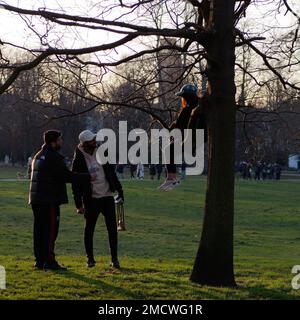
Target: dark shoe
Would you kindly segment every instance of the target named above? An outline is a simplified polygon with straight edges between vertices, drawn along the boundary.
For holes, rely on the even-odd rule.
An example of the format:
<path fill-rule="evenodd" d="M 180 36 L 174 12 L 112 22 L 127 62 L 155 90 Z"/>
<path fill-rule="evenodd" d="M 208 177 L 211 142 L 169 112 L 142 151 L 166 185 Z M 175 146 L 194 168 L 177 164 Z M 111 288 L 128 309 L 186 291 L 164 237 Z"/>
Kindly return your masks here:
<path fill-rule="evenodd" d="M 87 263 L 87 267 L 90 268 L 95 267 L 96 263 L 94 259 L 88 259 Z"/>
<path fill-rule="evenodd" d="M 112 261 L 110 264 L 110 267 L 117 269 L 118 269 L 122 268 L 120 266 L 120 264 L 118 260 L 114 260 L 116 261 Z"/>
<path fill-rule="evenodd" d="M 44 268 L 46 271 L 49 270 L 66 271 L 67 269 L 67 268 L 60 265 L 59 264 L 59 263 L 55 261 L 55 262 L 50 263 L 46 263 L 44 264 Z"/>
<path fill-rule="evenodd" d="M 35 270 L 42 270 L 44 267 L 44 263 L 42 262 L 36 262 L 33 267 Z"/>

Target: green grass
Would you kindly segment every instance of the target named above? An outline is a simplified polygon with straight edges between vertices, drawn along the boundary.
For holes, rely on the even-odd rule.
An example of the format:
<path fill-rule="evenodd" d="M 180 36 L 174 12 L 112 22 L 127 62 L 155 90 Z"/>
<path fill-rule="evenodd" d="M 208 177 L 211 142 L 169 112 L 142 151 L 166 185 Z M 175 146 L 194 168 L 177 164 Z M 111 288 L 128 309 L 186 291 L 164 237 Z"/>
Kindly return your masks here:
<path fill-rule="evenodd" d="M 0 179 L 17 179 L 17 173 L 19 172 L 25 175 L 27 170 L 26 167 L 14 166 L 16 167 L 6 166 L 0 166 Z"/>
<path fill-rule="evenodd" d="M 125 212 L 128 231 L 119 233 L 120 261 L 123 267 L 121 272 L 112 272 L 109 267 L 108 243 L 103 218 L 100 217 L 95 235 L 95 252 L 97 256 L 97 267 L 89 270 L 85 266 L 84 248 L 82 244 L 83 218 L 75 213 L 70 191 L 70 204 L 61 207 L 61 226 L 56 248 L 58 260 L 70 269 L 66 272 L 54 272 L 32 271 L 33 258 L 32 253 L 32 212 L 27 204 L 28 192 L 28 181 L 0 182 L 0 264 L 6 268 L 7 276 L 7 289 L 0 291 L 0 299 L 300 299 L 300 290 L 293 290 L 291 286 L 292 275 L 291 270 L 295 264 L 300 264 L 300 182 L 275 181 L 257 182 L 240 180 L 236 182 L 235 251 L 235 269 L 236 279 L 241 288 L 237 289 L 202 287 L 188 281 L 200 238 L 206 185 L 203 177 L 189 177 L 179 188 L 169 193 L 161 193 L 156 190 L 158 181 L 123 181 L 126 203 Z M 15 170 L 0 168 L 0 178 L 15 178 Z"/>

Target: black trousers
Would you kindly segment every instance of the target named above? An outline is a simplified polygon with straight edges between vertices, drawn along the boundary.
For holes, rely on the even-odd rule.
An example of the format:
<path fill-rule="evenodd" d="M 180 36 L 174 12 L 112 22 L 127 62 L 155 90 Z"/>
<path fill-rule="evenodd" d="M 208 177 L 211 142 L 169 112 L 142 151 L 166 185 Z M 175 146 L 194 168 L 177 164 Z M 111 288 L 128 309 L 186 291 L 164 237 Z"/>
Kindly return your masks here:
<path fill-rule="evenodd" d="M 108 196 L 97 199 L 93 198 L 85 204 L 85 222 L 84 237 L 84 241 L 87 257 L 89 259 L 94 259 L 93 246 L 93 239 L 95 227 L 100 213 L 102 213 L 105 219 L 106 226 L 108 233 L 109 240 L 110 250 L 112 261 L 116 261 L 118 258 L 117 250 L 118 244 L 118 237 L 116 216 L 114 199 L 112 196 Z"/>
<path fill-rule="evenodd" d="M 43 263 L 53 263 L 55 260 L 55 252 L 54 254 L 55 246 L 55 242 L 57 238 L 59 229 L 60 211 L 59 206 L 43 205 L 39 205 L 33 204 L 32 207 L 34 218 L 33 239 L 34 237 L 34 254 L 37 263 L 45 264 Z"/>

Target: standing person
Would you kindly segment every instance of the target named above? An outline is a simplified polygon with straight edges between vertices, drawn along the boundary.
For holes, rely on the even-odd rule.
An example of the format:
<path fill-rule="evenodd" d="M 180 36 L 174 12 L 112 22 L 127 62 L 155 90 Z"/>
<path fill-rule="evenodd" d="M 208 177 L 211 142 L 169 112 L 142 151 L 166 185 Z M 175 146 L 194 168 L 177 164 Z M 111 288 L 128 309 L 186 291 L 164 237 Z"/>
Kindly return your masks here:
<path fill-rule="evenodd" d="M 87 129 L 79 134 L 79 144 L 75 150 L 72 167 L 72 171 L 83 173 L 91 172 L 95 174 L 94 180 L 90 182 L 82 183 L 73 182 L 72 187 L 74 199 L 78 214 L 83 214 L 85 219 L 84 241 L 87 258 L 87 267 L 94 267 L 96 263 L 94 258 L 93 245 L 93 239 L 96 222 L 101 212 L 104 217 L 109 239 L 111 258 L 111 267 L 120 269 L 118 257 L 118 240 L 117 225 L 115 207 L 115 202 L 113 194 L 116 190 L 118 193 L 118 197 L 124 200 L 122 187 L 116 175 L 114 166 L 108 163 L 102 165 L 97 161 L 96 156 L 97 148 L 96 135 Z"/>
<path fill-rule="evenodd" d="M 260 161 L 258 161 L 255 165 L 255 180 L 261 180 L 261 177 L 262 165 Z"/>
<path fill-rule="evenodd" d="M 242 164 L 242 177 L 245 181 L 247 179 L 248 175 L 248 165 L 246 161 L 243 161 Z"/>
<path fill-rule="evenodd" d="M 131 179 L 135 179 L 136 165 L 134 164 L 130 164 L 130 169 Z"/>
<path fill-rule="evenodd" d="M 137 165 L 137 178 L 139 179 L 143 179 L 144 177 L 144 166 L 140 161 Z"/>
<path fill-rule="evenodd" d="M 49 130 L 44 133 L 44 143 L 42 147 L 33 158 L 32 165 L 29 199 L 29 203 L 32 207 L 34 218 L 34 254 L 36 259 L 35 268 L 39 269 L 54 270 L 66 270 L 56 261 L 54 251 L 56 238 L 58 237 L 60 213 L 60 205 L 68 202 L 66 187 L 66 182 L 80 181 L 81 182 L 89 182 L 92 177 L 88 174 L 81 174 L 73 173 L 66 167 L 63 156 L 58 153 L 63 144 L 62 133 L 56 130 Z"/>
<path fill-rule="evenodd" d="M 117 170 L 116 168 L 118 178 L 123 180 L 124 176 L 124 165 L 122 164 L 118 164 L 117 166 Z"/>
<path fill-rule="evenodd" d="M 265 161 L 262 165 L 262 179 L 265 180 L 266 180 L 267 176 L 267 165 Z"/>
<path fill-rule="evenodd" d="M 162 164 L 157 164 L 156 166 L 157 176 L 157 180 L 160 180 L 161 175 L 162 171 Z"/>
<path fill-rule="evenodd" d="M 272 164 L 270 163 L 268 163 L 267 168 L 267 175 L 268 179 L 273 179 L 273 171 Z"/>
<path fill-rule="evenodd" d="M 193 130 L 193 153 L 195 148 L 195 129 L 204 129 L 204 142 L 207 142 L 207 129 L 205 111 L 205 107 L 207 104 L 206 99 L 206 95 L 199 99 L 198 93 L 198 89 L 196 85 L 192 84 L 185 84 L 177 94 L 175 95 L 181 98 L 181 110 L 176 121 L 170 126 L 170 129 L 179 128 L 182 132 L 187 128 Z M 174 162 L 174 145 L 171 140 L 170 147 L 170 164 L 166 165 L 167 172 L 167 176 L 165 181 L 159 188 L 160 191 L 169 191 L 181 184 L 180 183 L 176 176 L 176 165 Z"/>
<path fill-rule="evenodd" d="M 270 179 L 275 179 L 275 163 L 274 163 L 269 166 L 271 166 L 270 169 Z"/>
<path fill-rule="evenodd" d="M 281 172 L 282 170 L 280 164 L 276 163 L 275 166 L 275 170 L 274 168 L 275 172 L 275 176 L 276 180 L 280 180 L 281 176 Z"/>
<path fill-rule="evenodd" d="M 149 169 L 150 176 L 151 180 L 153 180 L 156 174 L 156 168 L 155 164 L 150 164 Z"/>
<path fill-rule="evenodd" d="M 244 161 L 240 161 L 239 165 L 238 166 L 238 172 L 239 178 L 242 178 L 243 177 L 244 167 Z"/>
<path fill-rule="evenodd" d="M 252 166 L 251 162 L 248 162 L 247 165 L 247 179 L 251 180 L 252 178 Z"/>
<path fill-rule="evenodd" d="M 9 165 L 10 161 L 10 159 L 8 155 L 6 154 L 4 158 L 4 163 L 5 165 Z"/>

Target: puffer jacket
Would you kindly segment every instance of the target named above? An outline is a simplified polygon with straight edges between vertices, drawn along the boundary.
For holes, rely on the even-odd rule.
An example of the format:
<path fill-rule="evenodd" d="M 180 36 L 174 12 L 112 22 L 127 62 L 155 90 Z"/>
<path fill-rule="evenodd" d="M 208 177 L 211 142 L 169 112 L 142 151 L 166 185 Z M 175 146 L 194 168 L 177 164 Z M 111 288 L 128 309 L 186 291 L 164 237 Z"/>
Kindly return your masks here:
<path fill-rule="evenodd" d="M 29 204 L 50 205 L 59 205 L 68 203 L 68 199 L 66 187 L 66 183 L 76 181 L 84 183 L 85 182 L 89 182 L 91 177 L 88 173 L 82 174 L 71 172 L 67 167 L 64 161 L 64 157 L 55 150 L 49 145 L 44 144 L 34 157 L 32 164 L 31 180 L 30 185 L 29 200 Z"/>

